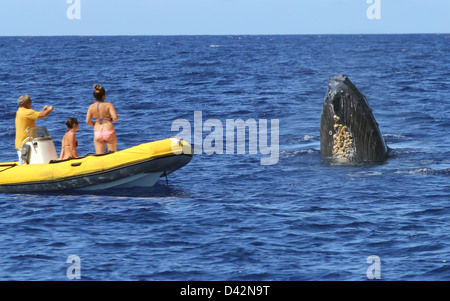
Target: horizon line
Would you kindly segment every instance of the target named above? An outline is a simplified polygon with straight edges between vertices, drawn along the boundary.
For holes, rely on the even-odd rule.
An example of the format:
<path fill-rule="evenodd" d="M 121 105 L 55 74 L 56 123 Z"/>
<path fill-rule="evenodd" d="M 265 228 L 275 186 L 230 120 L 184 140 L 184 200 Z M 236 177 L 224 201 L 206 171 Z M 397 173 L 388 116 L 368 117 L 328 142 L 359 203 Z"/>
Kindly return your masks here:
<path fill-rule="evenodd" d="M 95 37 L 93 36 L 102 37 L 115 37 L 138 36 L 142 37 L 147 36 L 161 37 L 180 36 L 322 36 L 345 35 L 446 35 L 450 34 L 450 32 L 432 32 L 416 33 L 410 32 L 412 33 L 304 33 L 290 34 L 286 33 L 276 34 L 257 34 L 253 33 L 247 34 L 61 34 L 39 35 L 0 35 L 0 38 L 7 37 Z"/>

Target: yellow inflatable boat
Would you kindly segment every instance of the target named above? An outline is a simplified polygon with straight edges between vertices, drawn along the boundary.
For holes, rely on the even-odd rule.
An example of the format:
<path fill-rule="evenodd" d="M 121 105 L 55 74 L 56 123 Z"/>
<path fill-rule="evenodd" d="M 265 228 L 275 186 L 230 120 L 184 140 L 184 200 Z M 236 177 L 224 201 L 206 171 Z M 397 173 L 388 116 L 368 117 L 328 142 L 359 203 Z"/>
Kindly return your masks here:
<path fill-rule="evenodd" d="M 68 190 L 97 190 L 115 187 L 146 187 L 153 186 L 160 177 L 164 177 L 189 163 L 192 158 L 193 152 L 190 144 L 178 138 L 170 138 L 158 141 L 146 143 L 123 150 L 106 154 L 92 155 L 66 160 L 58 160 L 53 142 L 46 128 L 35 127 L 30 131 L 28 141 L 24 142 L 22 150 L 23 156 L 29 164 L 20 166 L 18 162 L 0 163 L 0 192 L 16 193 L 31 192 L 42 192 Z"/>

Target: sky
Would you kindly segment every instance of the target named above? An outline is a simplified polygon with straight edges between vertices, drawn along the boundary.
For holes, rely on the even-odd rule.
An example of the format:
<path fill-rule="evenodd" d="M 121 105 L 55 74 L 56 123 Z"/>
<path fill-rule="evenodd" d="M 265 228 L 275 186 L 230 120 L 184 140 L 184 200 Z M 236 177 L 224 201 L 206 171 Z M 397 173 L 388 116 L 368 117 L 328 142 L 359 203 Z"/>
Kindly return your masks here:
<path fill-rule="evenodd" d="M 270 34 L 388 34 L 411 33 L 450 33 L 450 0 L 0 0 L 0 36 L 42 36 L 65 35 L 247 35 Z"/>

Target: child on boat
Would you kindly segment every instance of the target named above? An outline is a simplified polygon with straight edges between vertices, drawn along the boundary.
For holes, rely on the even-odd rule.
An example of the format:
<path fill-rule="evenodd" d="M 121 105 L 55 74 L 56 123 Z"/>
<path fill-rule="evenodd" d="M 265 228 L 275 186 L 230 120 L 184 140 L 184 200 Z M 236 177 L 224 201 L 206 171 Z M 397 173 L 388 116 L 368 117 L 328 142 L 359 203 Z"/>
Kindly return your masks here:
<path fill-rule="evenodd" d="M 79 126 L 78 122 L 76 118 L 69 118 L 66 122 L 67 129 L 68 129 L 64 136 L 62 140 L 61 152 L 59 160 L 60 159 L 61 160 L 79 157 L 76 148 L 78 145 L 75 132 L 79 130 Z"/>

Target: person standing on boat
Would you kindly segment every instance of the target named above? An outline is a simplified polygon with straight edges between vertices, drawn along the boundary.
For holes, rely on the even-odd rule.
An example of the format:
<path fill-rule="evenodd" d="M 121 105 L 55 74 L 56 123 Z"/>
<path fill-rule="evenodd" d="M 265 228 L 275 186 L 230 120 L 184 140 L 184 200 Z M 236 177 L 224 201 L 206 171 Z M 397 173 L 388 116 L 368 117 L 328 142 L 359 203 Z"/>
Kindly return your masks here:
<path fill-rule="evenodd" d="M 105 102 L 106 96 L 105 89 L 99 85 L 94 85 L 94 93 L 95 103 L 91 104 L 87 112 L 86 119 L 86 123 L 94 128 L 94 144 L 97 155 L 105 152 L 105 146 L 107 146 L 108 151 L 117 151 L 117 137 L 113 123 L 118 120 L 118 116 L 112 103 L 108 102 Z M 94 117 L 95 122 L 92 121 Z"/>
<path fill-rule="evenodd" d="M 79 145 L 78 144 L 76 136 L 76 131 L 80 130 L 79 129 L 79 127 L 78 120 L 75 118 L 69 118 L 66 122 L 67 129 L 68 129 L 63 138 L 61 144 L 61 149 L 60 158 L 58 159 L 62 160 L 79 157 L 78 156 L 77 149 L 75 148 Z"/>
<path fill-rule="evenodd" d="M 53 111 L 54 107 L 45 105 L 41 111 L 36 111 L 32 109 L 32 101 L 29 95 L 26 94 L 19 97 L 18 102 L 19 107 L 16 113 L 16 117 L 15 122 L 16 130 L 15 147 L 17 151 L 20 165 L 25 164 L 22 158 L 22 154 L 21 150 L 23 142 L 27 137 L 28 139 L 27 129 L 31 128 L 36 126 L 35 121 L 38 119 L 42 119 L 47 117 Z"/>

